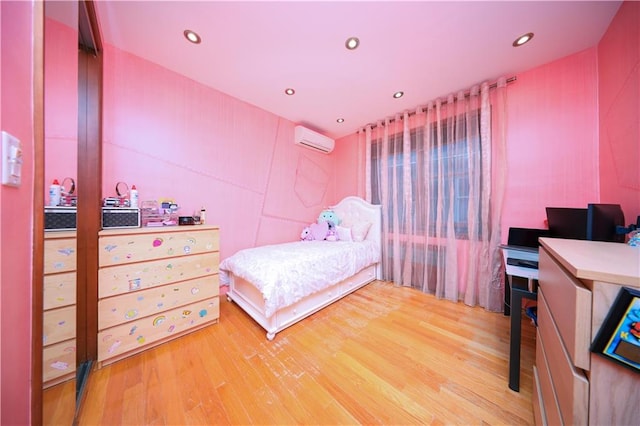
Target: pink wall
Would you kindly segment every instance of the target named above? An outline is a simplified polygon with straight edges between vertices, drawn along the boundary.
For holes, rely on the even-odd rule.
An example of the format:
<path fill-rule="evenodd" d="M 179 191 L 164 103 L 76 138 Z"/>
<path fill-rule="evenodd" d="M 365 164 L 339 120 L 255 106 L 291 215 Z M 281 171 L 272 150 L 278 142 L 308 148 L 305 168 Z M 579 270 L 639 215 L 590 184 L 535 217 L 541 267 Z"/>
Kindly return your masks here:
<path fill-rule="evenodd" d="M 600 183 L 601 203 L 618 203 L 622 205 L 627 224 L 634 223 L 640 214 L 640 32 L 640 3 L 635 1 L 624 1 L 598 46 L 598 70 L 600 142 L 599 154 L 600 162 Z"/>
<path fill-rule="evenodd" d="M 174 198 L 180 206 L 182 215 L 190 215 L 203 205 L 207 210 L 207 223 L 221 226 L 221 256 L 228 257 L 239 249 L 263 244 L 296 240 L 304 226 L 315 220 L 322 209 L 336 201 L 333 164 L 336 154 L 327 155 L 293 145 L 294 123 L 198 83 L 173 72 L 108 45 L 105 51 L 103 153 L 103 196 L 114 196 L 117 181 L 136 185 L 141 201 Z"/>
<path fill-rule="evenodd" d="M 78 35 L 77 30 L 50 18 L 45 18 L 45 174 L 45 191 L 55 178 L 61 182 L 66 177 L 70 177 L 76 180 L 77 172 L 78 88 Z M 45 205 L 48 205 L 48 193 L 45 193 Z"/>
<path fill-rule="evenodd" d="M 545 207 L 585 207 L 590 202 L 598 202 L 598 146 L 597 101 L 597 53 L 595 47 L 520 74 L 517 81 L 508 88 L 507 182 L 503 212 L 503 241 L 507 238 L 509 226 L 544 227 L 546 216 Z"/>
<path fill-rule="evenodd" d="M 365 199 L 364 157 L 363 159 L 365 135 L 352 134 L 337 141 L 334 152 L 335 156 L 336 180 L 336 198 L 341 199 L 349 195 L 357 195 Z"/>
<path fill-rule="evenodd" d="M 0 186 L 0 285 L 0 357 L 1 361 L 0 394 L 1 400 L 0 425 L 15 425 L 30 424 L 31 343 L 32 339 L 31 308 L 32 223 L 33 199 L 33 166 L 32 61 L 33 7 L 32 2 L 1 2 L 0 47 L 1 91 L 0 114 L 2 129 L 19 138 L 22 142 L 23 158 L 22 183 L 18 188 Z"/>

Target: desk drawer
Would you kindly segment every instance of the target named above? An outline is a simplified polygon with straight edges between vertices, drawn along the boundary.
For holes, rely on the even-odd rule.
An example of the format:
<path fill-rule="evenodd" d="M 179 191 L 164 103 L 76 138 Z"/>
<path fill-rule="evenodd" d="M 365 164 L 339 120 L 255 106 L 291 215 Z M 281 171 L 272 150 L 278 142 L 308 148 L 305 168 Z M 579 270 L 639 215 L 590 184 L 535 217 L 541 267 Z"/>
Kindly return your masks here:
<path fill-rule="evenodd" d="M 565 347 L 574 365 L 579 368 L 589 371 L 590 365 L 591 320 L 592 312 L 591 291 L 585 287 L 562 267 L 552 259 L 545 249 L 541 247 L 539 266 L 539 287 L 543 289 L 551 316 L 557 327 Z"/>
<path fill-rule="evenodd" d="M 570 425 L 577 424 L 587 424 L 589 407 L 589 383 L 582 370 L 576 368 L 569 357 L 557 328 L 549 311 L 548 299 L 544 290 L 540 289 L 538 295 L 538 328 L 536 362 L 537 364 L 539 358 L 543 358 L 550 376 L 551 384 L 564 424 Z M 551 417 L 550 412 L 553 410 L 547 410 L 549 424 L 558 424 Z M 549 403 L 545 397 L 545 407 Z M 542 370 L 542 364 L 537 366 Z"/>

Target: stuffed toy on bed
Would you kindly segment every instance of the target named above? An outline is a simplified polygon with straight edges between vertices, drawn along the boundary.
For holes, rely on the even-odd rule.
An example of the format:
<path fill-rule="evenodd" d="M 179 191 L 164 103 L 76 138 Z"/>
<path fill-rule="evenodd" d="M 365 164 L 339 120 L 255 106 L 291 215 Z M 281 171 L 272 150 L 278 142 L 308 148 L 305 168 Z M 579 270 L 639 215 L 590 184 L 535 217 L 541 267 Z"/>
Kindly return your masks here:
<path fill-rule="evenodd" d="M 329 229 L 334 229 L 336 225 L 337 226 L 340 225 L 341 221 L 333 210 L 329 209 L 324 209 L 320 214 L 317 221 L 319 223 L 323 222 L 327 222 L 329 225 Z"/>
<path fill-rule="evenodd" d="M 303 241 L 311 241 L 313 240 L 313 236 L 311 232 L 311 228 L 308 226 L 306 226 L 302 231 L 300 236 L 300 240 Z"/>
<path fill-rule="evenodd" d="M 341 221 L 332 210 L 326 209 L 321 212 L 318 218 L 317 222 L 303 228 L 300 238 L 303 241 L 315 241 L 313 240 L 322 241 L 324 240 L 329 241 L 337 241 L 338 239 L 336 227 Z"/>

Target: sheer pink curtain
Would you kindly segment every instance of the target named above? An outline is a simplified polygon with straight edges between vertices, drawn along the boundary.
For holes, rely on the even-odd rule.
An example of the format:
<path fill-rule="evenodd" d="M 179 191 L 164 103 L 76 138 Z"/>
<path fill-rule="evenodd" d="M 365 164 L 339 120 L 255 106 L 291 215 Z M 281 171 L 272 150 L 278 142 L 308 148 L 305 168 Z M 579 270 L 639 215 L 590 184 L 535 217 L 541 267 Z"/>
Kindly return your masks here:
<path fill-rule="evenodd" d="M 506 79 L 501 79 L 494 90 L 486 83 L 443 99 L 438 99 L 411 113 L 407 112 L 365 128 L 366 145 L 367 199 L 383 206 L 383 277 L 399 285 L 410 286 L 445 299 L 481 306 L 492 311 L 501 311 L 503 296 L 503 278 L 499 248 L 501 215 L 505 180 L 505 129 Z"/>

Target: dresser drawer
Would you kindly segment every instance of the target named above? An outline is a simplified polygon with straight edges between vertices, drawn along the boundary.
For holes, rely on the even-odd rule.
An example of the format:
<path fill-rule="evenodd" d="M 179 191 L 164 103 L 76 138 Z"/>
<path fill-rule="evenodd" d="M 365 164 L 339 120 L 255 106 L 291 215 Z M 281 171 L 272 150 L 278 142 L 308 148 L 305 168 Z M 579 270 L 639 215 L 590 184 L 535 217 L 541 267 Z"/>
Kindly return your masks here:
<path fill-rule="evenodd" d="M 66 238 L 62 239 L 52 238 L 44 240 L 44 273 L 47 274 L 74 271 L 76 270 L 77 247 L 75 238 Z"/>
<path fill-rule="evenodd" d="M 70 339 L 75 338 L 76 332 L 76 310 L 75 306 L 71 306 L 45 311 L 43 314 L 43 345 L 49 345 Z"/>
<path fill-rule="evenodd" d="M 549 299 L 544 289 L 539 289 L 538 298 L 538 334 L 537 345 L 539 345 L 549 373 L 552 378 L 551 383 L 564 424 L 587 424 L 589 408 L 589 383 L 582 370 L 575 368 L 564 346 L 558 329 L 549 311 Z M 547 410 L 549 424 L 555 424 Z M 536 352 L 536 364 L 540 353 Z M 545 398 L 545 406 L 550 406 Z M 537 367 L 542 369 L 541 364 Z"/>
<path fill-rule="evenodd" d="M 76 272 L 70 272 L 66 273 L 48 275 L 44 276 L 43 289 L 43 306 L 45 310 L 76 304 Z"/>
<path fill-rule="evenodd" d="M 574 277 L 568 273 L 557 263 L 552 259 L 545 249 L 541 248 L 539 263 L 539 284 L 544 293 L 554 323 L 558 325 L 558 330 L 567 351 L 574 365 L 588 371 L 590 367 L 590 355 L 592 304 L 591 291 L 585 287 Z"/>
<path fill-rule="evenodd" d="M 99 298 L 103 298 L 158 286 L 177 281 L 187 280 L 209 275 L 218 271 L 219 259 L 219 252 L 187 256 L 183 256 L 153 261 L 101 268 L 99 272 Z"/>
<path fill-rule="evenodd" d="M 76 339 L 72 339 L 48 346 L 43 349 L 43 382 L 47 382 L 69 374 L 75 372 L 76 360 Z"/>
<path fill-rule="evenodd" d="M 159 313 L 168 309 L 185 305 L 219 295 L 219 285 L 218 274 L 166 285 L 145 290 L 138 291 L 123 295 L 103 299 L 98 302 L 99 331 L 110 327 Z"/>
<path fill-rule="evenodd" d="M 217 296 L 200 302 L 163 312 L 157 315 L 144 318 L 98 332 L 98 361 L 101 362 L 110 358 L 117 357 L 130 352 L 148 348 L 152 343 L 167 340 L 178 334 L 199 326 L 215 321 L 219 318 L 219 300 Z"/>
<path fill-rule="evenodd" d="M 551 425 L 561 425 L 561 414 L 550 373 L 549 366 L 543 344 L 538 331 L 536 343 L 535 379 L 534 388 L 535 398 L 540 398 L 539 403 L 539 415 L 541 419 L 540 424 L 535 417 L 536 424 Z M 535 413 L 535 400 L 534 398 L 534 415 Z"/>
<path fill-rule="evenodd" d="M 100 267 L 125 264 L 144 261 L 161 259 L 187 255 L 219 251 L 218 229 L 203 229 L 199 230 L 196 229 L 181 231 L 166 231 L 148 232 L 128 233 L 113 235 L 104 235 L 99 238 L 99 263 Z"/>

